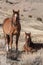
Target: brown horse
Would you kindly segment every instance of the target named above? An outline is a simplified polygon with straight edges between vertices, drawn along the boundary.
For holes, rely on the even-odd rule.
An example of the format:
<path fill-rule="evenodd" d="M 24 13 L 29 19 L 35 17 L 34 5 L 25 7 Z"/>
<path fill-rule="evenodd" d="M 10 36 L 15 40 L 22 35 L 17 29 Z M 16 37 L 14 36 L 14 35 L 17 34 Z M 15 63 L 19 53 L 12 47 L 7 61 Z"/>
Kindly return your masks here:
<path fill-rule="evenodd" d="M 13 9 L 13 14 L 11 18 L 6 18 L 4 21 L 3 25 L 3 29 L 5 36 L 6 44 L 7 48 L 7 52 L 9 49 L 12 49 L 13 37 L 13 35 L 16 35 L 16 52 L 18 49 L 18 42 L 20 34 L 21 28 L 20 20 L 19 13 L 19 9 L 18 11 L 14 11 Z"/>
<path fill-rule="evenodd" d="M 31 33 L 26 33 L 25 31 L 25 41 L 26 41 L 23 47 L 23 50 L 27 52 L 30 51 L 31 51 L 32 47 L 30 46 L 31 44 Z"/>

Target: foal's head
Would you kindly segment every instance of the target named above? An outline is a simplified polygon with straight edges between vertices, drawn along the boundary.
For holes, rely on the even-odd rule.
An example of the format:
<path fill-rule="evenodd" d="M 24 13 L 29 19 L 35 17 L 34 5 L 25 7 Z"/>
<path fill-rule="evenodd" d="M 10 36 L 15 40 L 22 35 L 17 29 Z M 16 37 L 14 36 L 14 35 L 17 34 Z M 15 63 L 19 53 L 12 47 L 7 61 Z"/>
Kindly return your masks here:
<path fill-rule="evenodd" d="M 19 20 L 19 10 L 17 11 L 13 10 L 13 23 L 16 24 Z"/>
<path fill-rule="evenodd" d="M 25 38 L 26 42 L 30 42 L 31 40 L 31 33 L 26 33 L 25 31 Z"/>

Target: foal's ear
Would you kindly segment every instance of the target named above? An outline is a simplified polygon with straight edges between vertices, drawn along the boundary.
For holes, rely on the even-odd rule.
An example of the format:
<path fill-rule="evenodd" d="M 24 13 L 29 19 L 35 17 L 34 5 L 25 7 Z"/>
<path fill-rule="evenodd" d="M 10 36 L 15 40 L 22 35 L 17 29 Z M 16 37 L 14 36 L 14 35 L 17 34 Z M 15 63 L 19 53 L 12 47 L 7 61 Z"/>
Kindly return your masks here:
<path fill-rule="evenodd" d="M 25 33 L 25 39 L 27 36 L 26 31 Z"/>
<path fill-rule="evenodd" d="M 31 37 L 31 33 L 30 31 L 30 35 Z"/>
<path fill-rule="evenodd" d="M 25 34 L 26 35 L 27 35 L 26 31 Z"/>
<path fill-rule="evenodd" d="M 15 13 L 14 9 L 13 12 L 14 13 Z"/>

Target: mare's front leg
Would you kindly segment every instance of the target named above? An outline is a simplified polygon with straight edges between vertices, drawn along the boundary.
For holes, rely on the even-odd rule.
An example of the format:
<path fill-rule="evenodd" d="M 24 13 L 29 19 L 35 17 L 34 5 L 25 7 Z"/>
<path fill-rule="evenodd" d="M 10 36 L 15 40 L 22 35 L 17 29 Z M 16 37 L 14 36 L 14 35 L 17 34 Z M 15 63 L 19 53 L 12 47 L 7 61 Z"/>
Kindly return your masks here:
<path fill-rule="evenodd" d="M 9 49 L 8 37 L 8 35 L 6 35 L 5 39 L 6 47 L 6 51 L 10 50 Z"/>
<path fill-rule="evenodd" d="M 13 37 L 14 36 L 10 35 L 10 42 L 9 46 L 10 44 L 9 48 L 11 51 L 12 49 Z"/>
<path fill-rule="evenodd" d="M 16 51 L 18 51 L 18 42 L 20 34 L 17 34 L 16 37 Z"/>

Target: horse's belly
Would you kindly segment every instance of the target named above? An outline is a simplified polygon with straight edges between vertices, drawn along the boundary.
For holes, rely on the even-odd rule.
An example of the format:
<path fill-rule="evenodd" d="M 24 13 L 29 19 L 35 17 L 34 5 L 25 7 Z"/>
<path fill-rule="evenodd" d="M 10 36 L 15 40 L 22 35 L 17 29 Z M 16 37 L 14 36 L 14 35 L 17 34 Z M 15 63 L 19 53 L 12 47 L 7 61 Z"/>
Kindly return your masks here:
<path fill-rule="evenodd" d="M 9 35 L 13 32 L 12 27 L 10 22 L 7 23 L 7 22 L 3 25 L 3 29 L 4 33 Z"/>

